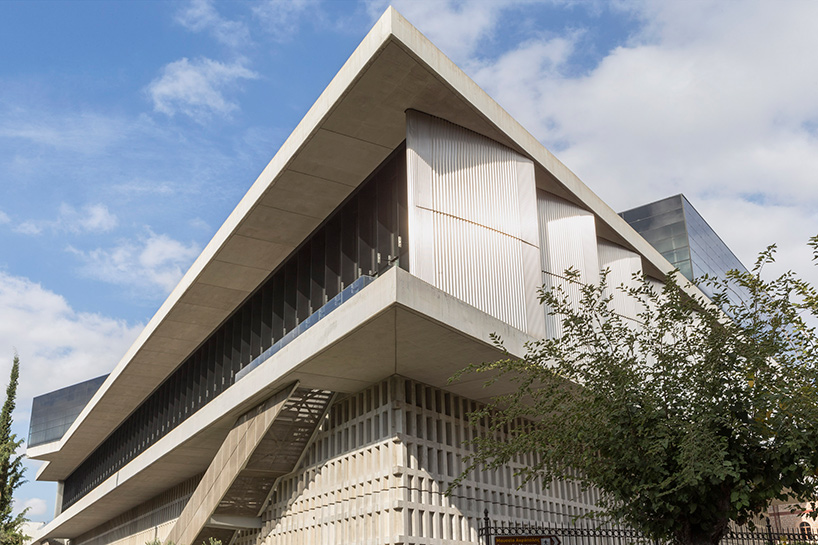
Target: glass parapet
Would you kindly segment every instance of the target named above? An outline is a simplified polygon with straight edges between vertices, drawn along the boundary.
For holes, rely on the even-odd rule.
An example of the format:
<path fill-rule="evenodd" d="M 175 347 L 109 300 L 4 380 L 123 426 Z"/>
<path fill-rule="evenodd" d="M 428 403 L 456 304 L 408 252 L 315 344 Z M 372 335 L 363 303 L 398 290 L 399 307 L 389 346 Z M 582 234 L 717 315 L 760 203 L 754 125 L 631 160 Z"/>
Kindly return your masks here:
<path fill-rule="evenodd" d="M 374 277 L 370 276 L 362 276 L 345 288 L 338 294 L 282 338 L 263 352 L 246 366 L 241 369 L 235 376 L 235 381 L 241 380 L 251 371 L 257 368 L 300 335 L 321 320 L 372 282 L 374 281 Z"/>
<path fill-rule="evenodd" d="M 73 423 L 102 384 L 108 375 L 105 375 L 35 397 L 32 402 L 32 406 L 27 447 L 32 447 L 60 440 Z"/>
<path fill-rule="evenodd" d="M 403 143 L 265 280 L 225 322 L 220 326 L 64 481 L 63 510 L 69 507 L 228 388 L 249 371 L 250 366 L 259 364 L 369 283 L 372 279 L 394 265 L 408 270 L 408 240 L 405 147 Z"/>

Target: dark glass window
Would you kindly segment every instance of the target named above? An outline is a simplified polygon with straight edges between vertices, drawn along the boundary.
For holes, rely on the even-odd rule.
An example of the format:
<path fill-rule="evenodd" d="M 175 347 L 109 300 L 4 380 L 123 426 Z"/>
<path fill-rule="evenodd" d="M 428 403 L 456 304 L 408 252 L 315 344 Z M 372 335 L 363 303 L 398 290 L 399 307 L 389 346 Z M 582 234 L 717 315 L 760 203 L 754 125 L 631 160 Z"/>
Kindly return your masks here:
<path fill-rule="evenodd" d="M 285 334 L 285 324 L 284 320 L 285 310 L 285 283 L 283 274 L 276 274 L 270 283 L 272 290 L 272 338 L 276 340 L 282 338 Z"/>
<path fill-rule="evenodd" d="M 284 335 L 294 329 L 297 323 L 297 302 L 298 298 L 297 287 L 297 283 L 298 263 L 296 259 L 291 259 L 285 266 L 283 277 L 284 287 Z"/>
<path fill-rule="evenodd" d="M 64 482 L 63 511 L 134 458 L 235 382 L 237 374 L 263 352 L 270 348 L 361 276 L 375 276 L 395 264 L 408 268 L 405 256 L 407 248 L 405 150 L 403 144 L 391 154 L 356 191 L 266 279 L 253 294 L 142 403 Z"/>
<path fill-rule="evenodd" d="M 340 216 L 336 215 L 327 225 L 325 246 L 326 244 L 325 261 L 325 287 L 327 299 L 331 299 L 340 292 L 341 272 L 341 232 L 342 224 Z"/>
<path fill-rule="evenodd" d="M 345 288 L 353 282 L 358 276 L 358 271 L 357 267 L 358 259 L 358 243 L 357 224 L 358 212 L 357 203 L 353 202 L 353 205 L 348 207 L 340 213 L 343 223 L 343 230 L 341 234 L 341 289 Z"/>
<path fill-rule="evenodd" d="M 240 369 L 241 353 L 241 335 L 242 337 L 241 325 L 242 309 L 240 309 L 231 318 L 233 334 L 231 341 L 232 345 L 231 366 L 231 371 L 229 381 L 232 384 L 234 375 Z"/>
<path fill-rule="evenodd" d="M 235 371 L 237 372 L 251 360 L 251 350 L 252 318 L 252 296 L 249 301 L 244 304 L 241 310 L 242 319 L 241 328 L 241 355 L 238 367 Z"/>
<path fill-rule="evenodd" d="M 311 244 L 309 241 L 303 248 L 304 251 L 299 252 L 297 256 L 297 277 L 296 284 L 297 288 L 296 311 L 297 323 L 303 322 L 312 312 L 310 306 L 310 289 L 311 281 L 310 274 L 311 252 Z"/>
<path fill-rule="evenodd" d="M 206 397 L 208 401 L 216 395 L 216 377 L 217 373 L 216 368 L 216 348 L 218 335 L 213 335 L 208 341 L 205 348 L 206 352 L 207 384 Z"/>
<path fill-rule="evenodd" d="M 326 302 L 325 273 L 326 248 L 325 245 L 326 234 L 324 229 L 315 234 L 311 241 L 310 283 L 310 304 L 312 312 L 316 311 Z"/>
<path fill-rule="evenodd" d="M 689 280 L 696 280 L 705 275 L 724 279 L 728 270 L 745 271 L 744 266 L 691 204 L 683 195 L 677 195 L 653 203 L 647 204 L 620 214 L 627 222 Z M 739 304 L 748 297 L 746 290 L 734 286 L 727 294 L 735 304 Z M 705 284 L 698 285 L 706 295 L 710 297 L 715 296 L 711 287 Z"/>
<path fill-rule="evenodd" d="M 261 294 L 260 320 L 261 326 L 261 331 L 260 338 L 261 346 L 271 346 L 273 343 L 272 323 L 273 317 L 272 285 L 268 282 L 262 287 Z"/>
<path fill-rule="evenodd" d="M 36 397 L 32 400 L 32 406 L 28 441 L 27 445 L 31 447 L 59 440 L 69 428 L 102 384 L 108 375 L 99 377 Z"/>
<path fill-rule="evenodd" d="M 359 254 L 358 273 L 356 277 L 362 275 L 373 275 L 376 270 L 375 264 L 376 238 L 375 224 L 377 209 L 377 194 L 376 187 L 372 186 L 366 186 L 361 191 L 361 198 L 359 199 L 358 216 L 358 246 Z"/>
<path fill-rule="evenodd" d="M 250 358 L 251 360 L 259 356 L 261 352 L 261 332 L 263 324 L 262 323 L 261 313 L 263 289 L 255 293 L 255 295 L 251 298 L 252 303 L 250 337 Z"/>

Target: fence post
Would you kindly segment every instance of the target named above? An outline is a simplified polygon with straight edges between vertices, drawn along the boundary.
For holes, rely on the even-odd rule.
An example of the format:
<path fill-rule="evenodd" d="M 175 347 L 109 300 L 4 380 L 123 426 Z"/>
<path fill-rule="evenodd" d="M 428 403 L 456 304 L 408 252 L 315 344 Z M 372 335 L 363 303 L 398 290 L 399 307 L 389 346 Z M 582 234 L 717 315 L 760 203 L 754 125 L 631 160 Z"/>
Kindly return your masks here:
<path fill-rule="evenodd" d="M 771 522 L 769 517 L 767 517 L 766 523 L 767 527 L 768 541 L 768 545 L 774 545 L 774 541 L 773 540 Z"/>
<path fill-rule="evenodd" d="M 485 541 L 485 545 L 491 545 L 490 530 L 490 521 L 488 513 L 489 513 L 487 507 L 484 511 L 484 523 Z"/>

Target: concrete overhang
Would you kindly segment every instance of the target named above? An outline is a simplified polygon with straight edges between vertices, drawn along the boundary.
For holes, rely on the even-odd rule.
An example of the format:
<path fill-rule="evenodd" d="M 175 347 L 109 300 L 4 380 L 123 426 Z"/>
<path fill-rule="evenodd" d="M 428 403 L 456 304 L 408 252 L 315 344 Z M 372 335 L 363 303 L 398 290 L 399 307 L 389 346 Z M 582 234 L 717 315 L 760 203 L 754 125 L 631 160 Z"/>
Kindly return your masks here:
<path fill-rule="evenodd" d="M 602 236 L 642 254 L 646 272 L 669 272 L 673 267 L 569 170 L 392 7 L 387 10 L 324 91 L 151 320 L 55 448 L 29 451 L 32 457 L 47 461 L 37 475 L 37 480 L 63 480 L 202 343 L 355 188 L 405 137 L 405 110 L 414 109 L 449 120 L 510 147 L 535 161 L 537 185 L 570 199 L 596 215 Z"/>
<path fill-rule="evenodd" d="M 35 543 L 52 538 L 74 538 L 157 495 L 178 483 L 205 471 L 235 420 L 242 414 L 296 380 L 304 387 L 352 393 L 397 373 L 478 401 L 511 390 L 515 384 L 498 382 L 489 389 L 483 387 L 486 376 L 471 375 L 449 385 L 448 378 L 469 364 L 495 360 L 505 355 L 491 343 L 490 334 L 499 333 L 511 354 L 523 355 L 525 342 L 535 340 L 526 334 L 397 268 L 393 268 L 306 331 L 171 432 L 58 516 L 34 536 Z"/>
<path fill-rule="evenodd" d="M 47 459 L 50 455 L 59 451 L 60 445 L 60 441 L 57 440 L 31 447 L 27 446 L 26 455 L 28 458 L 40 460 L 43 459 Z"/>

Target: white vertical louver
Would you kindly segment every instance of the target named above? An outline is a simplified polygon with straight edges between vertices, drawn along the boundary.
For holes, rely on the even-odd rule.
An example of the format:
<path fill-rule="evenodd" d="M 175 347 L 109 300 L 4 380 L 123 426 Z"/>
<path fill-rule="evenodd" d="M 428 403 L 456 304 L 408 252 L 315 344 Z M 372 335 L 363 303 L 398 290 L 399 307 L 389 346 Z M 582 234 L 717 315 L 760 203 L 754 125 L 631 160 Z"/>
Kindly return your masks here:
<path fill-rule="evenodd" d="M 533 335 L 541 335 L 543 331 L 542 315 L 537 305 L 536 290 L 540 283 L 538 239 L 536 217 L 536 197 L 533 162 L 492 140 L 450 123 L 418 112 L 408 111 L 407 116 L 407 149 L 410 271 L 418 277 L 491 315 Z"/>
<path fill-rule="evenodd" d="M 608 293 L 613 294 L 613 309 L 620 314 L 629 318 L 636 319 L 638 310 L 635 299 L 622 292 L 619 286 L 632 287 L 638 286 L 639 281 L 634 279 L 634 274 L 642 275 L 641 259 L 639 255 L 625 248 L 610 242 L 600 239 L 598 243 L 599 269 L 610 269 L 607 277 Z"/>
<path fill-rule="evenodd" d="M 580 297 L 580 288 L 578 284 L 572 284 L 565 279 L 565 270 L 572 269 L 579 272 L 578 281 L 584 284 L 598 282 L 599 264 L 597 253 L 595 222 L 593 214 L 565 200 L 544 191 L 537 190 L 537 202 L 540 236 L 542 283 L 547 288 L 561 286 L 568 296 L 571 302 L 576 303 Z M 545 316 L 546 336 L 556 337 L 561 335 L 560 317 Z"/>

